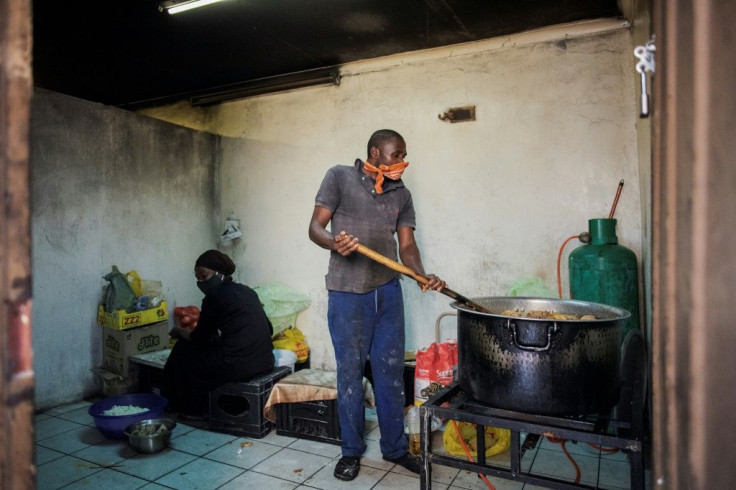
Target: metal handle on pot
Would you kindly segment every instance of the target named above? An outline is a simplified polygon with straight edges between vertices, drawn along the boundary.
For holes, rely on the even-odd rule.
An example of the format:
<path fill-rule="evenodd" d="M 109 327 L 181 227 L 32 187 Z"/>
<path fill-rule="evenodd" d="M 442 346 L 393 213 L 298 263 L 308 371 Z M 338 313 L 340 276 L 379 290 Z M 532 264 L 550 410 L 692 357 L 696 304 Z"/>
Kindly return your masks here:
<path fill-rule="evenodd" d="M 545 351 L 549 349 L 551 345 L 552 335 L 558 331 L 558 327 L 556 321 L 547 327 L 547 346 L 541 347 L 520 344 L 518 341 L 517 331 L 517 327 L 515 323 L 511 323 L 510 317 L 507 321 L 506 328 L 511 330 L 512 332 L 513 343 L 520 349 L 529 351 L 540 352 Z"/>

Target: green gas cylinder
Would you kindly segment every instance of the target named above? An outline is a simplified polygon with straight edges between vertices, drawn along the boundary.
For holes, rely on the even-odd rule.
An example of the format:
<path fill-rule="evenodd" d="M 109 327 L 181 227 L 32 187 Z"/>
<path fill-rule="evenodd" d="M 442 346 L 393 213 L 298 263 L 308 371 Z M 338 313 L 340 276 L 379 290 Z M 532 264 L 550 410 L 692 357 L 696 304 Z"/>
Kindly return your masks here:
<path fill-rule="evenodd" d="M 630 330 L 639 328 L 639 304 L 637 258 L 633 251 L 618 244 L 616 233 L 616 219 L 589 219 L 590 242 L 572 251 L 569 256 L 570 299 L 596 302 L 628 310 L 632 314 L 623 324 L 623 339 Z"/>

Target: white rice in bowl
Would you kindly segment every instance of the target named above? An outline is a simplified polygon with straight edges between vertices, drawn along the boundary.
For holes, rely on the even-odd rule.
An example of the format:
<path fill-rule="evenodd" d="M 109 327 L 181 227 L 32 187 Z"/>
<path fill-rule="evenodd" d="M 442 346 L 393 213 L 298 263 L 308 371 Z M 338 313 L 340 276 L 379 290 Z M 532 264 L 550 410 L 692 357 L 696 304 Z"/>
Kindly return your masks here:
<path fill-rule="evenodd" d="M 103 416 L 111 416 L 132 415 L 148 411 L 150 409 L 146 408 L 133 405 L 115 405 L 108 409 L 103 412 Z"/>

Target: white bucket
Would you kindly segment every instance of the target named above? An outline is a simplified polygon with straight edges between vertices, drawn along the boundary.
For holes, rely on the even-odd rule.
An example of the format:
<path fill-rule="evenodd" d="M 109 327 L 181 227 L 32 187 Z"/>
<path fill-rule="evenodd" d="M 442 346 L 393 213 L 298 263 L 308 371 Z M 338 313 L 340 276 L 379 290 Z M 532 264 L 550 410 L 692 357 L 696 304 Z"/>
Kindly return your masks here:
<path fill-rule="evenodd" d="M 290 350 L 282 349 L 274 349 L 273 352 L 275 359 L 275 367 L 288 366 L 291 368 L 293 374 L 297 357 L 296 353 Z"/>

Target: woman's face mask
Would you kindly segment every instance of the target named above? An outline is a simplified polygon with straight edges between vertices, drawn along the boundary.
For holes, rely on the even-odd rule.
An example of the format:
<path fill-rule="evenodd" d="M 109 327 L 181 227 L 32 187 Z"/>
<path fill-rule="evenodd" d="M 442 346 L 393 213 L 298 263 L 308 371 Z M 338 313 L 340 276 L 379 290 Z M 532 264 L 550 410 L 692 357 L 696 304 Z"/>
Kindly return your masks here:
<path fill-rule="evenodd" d="M 218 286 L 222 284 L 224 277 L 222 274 L 215 272 L 209 279 L 201 281 L 197 281 L 197 287 L 206 295 L 210 291 Z"/>

